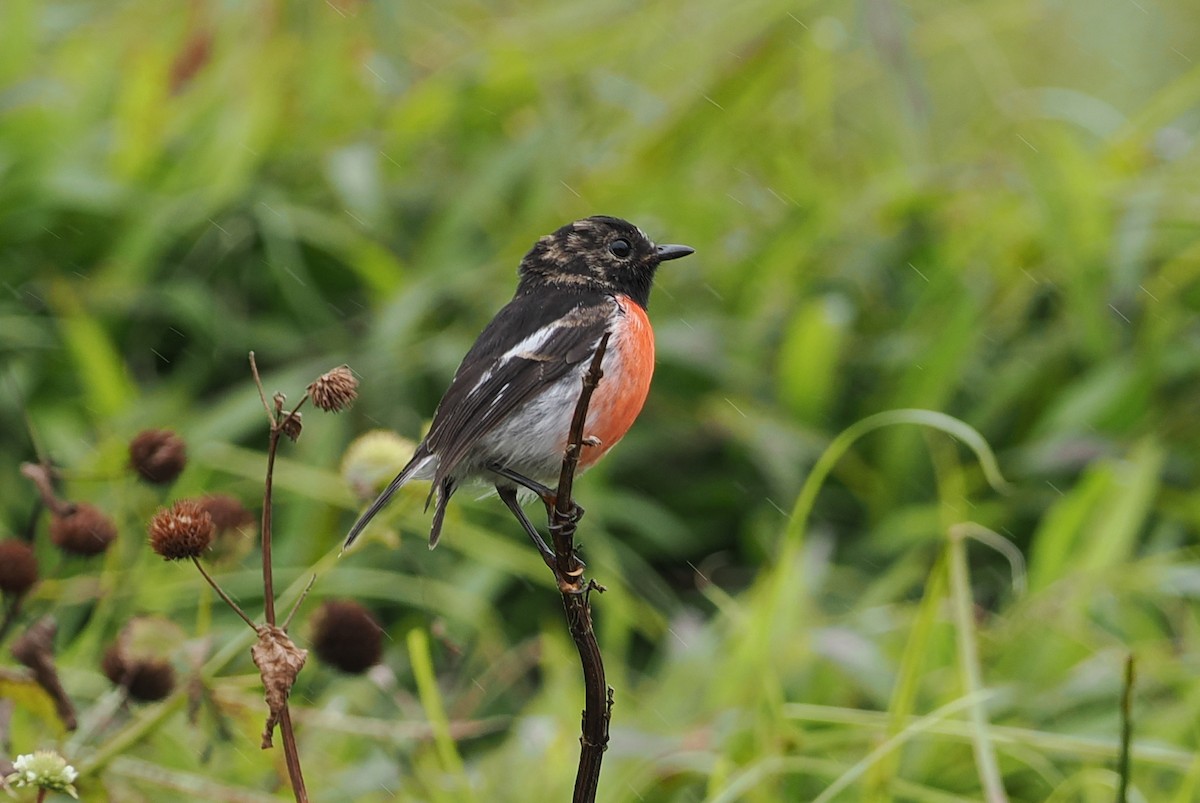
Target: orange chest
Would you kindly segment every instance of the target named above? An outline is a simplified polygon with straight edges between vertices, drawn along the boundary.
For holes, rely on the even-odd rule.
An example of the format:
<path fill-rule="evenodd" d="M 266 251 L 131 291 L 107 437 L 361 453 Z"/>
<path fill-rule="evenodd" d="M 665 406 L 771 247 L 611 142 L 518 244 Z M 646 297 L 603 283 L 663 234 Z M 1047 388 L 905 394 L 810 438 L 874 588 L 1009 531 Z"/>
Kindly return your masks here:
<path fill-rule="evenodd" d="M 617 302 L 620 309 L 604 362 L 604 374 L 593 396 L 584 433 L 601 441 L 598 447 L 585 448 L 580 461 L 585 467 L 593 463 L 626 434 L 639 414 L 647 397 L 654 369 L 655 349 L 654 334 L 645 310 L 627 297 L 618 297 Z"/>

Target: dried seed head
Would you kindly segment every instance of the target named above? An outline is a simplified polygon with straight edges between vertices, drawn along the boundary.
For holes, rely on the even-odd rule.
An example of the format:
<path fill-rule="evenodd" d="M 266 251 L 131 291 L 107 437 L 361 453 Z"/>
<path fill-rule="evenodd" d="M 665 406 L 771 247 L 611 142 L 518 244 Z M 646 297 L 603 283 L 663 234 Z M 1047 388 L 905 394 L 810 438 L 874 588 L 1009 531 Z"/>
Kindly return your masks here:
<path fill-rule="evenodd" d="M 141 660 L 127 661 L 118 644 L 112 644 L 105 653 L 101 665 L 103 673 L 114 685 L 126 688 L 130 697 L 138 701 L 149 702 L 161 700 L 168 696 L 175 687 L 175 675 L 173 667 L 166 661 Z"/>
<path fill-rule="evenodd" d="M 141 431 L 131 442 L 129 447 L 130 465 L 146 481 L 156 484 L 168 484 L 174 481 L 184 469 L 187 461 L 185 443 L 177 434 L 169 430 L 151 430 Z"/>
<path fill-rule="evenodd" d="M 298 412 L 294 412 L 287 415 L 281 425 L 282 431 L 291 441 L 296 442 L 301 434 L 302 428 L 302 413 Z"/>
<path fill-rule="evenodd" d="M 177 501 L 170 509 L 159 509 L 152 519 L 149 528 L 150 542 L 154 551 L 168 561 L 199 557 L 211 544 L 215 530 L 210 513 L 196 500 L 186 499 Z"/>
<path fill-rule="evenodd" d="M 94 506 L 87 503 L 78 503 L 68 512 L 61 515 L 53 515 L 50 526 L 50 536 L 53 543 L 66 553 L 84 556 L 93 556 L 103 553 L 117 537 L 117 531 L 115 525 L 104 513 Z"/>
<path fill-rule="evenodd" d="M 392 431 L 379 429 L 368 432 L 353 441 L 343 455 L 341 470 L 342 478 L 350 487 L 355 496 L 365 501 L 375 498 L 396 475 L 413 454 L 416 444 Z"/>
<path fill-rule="evenodd" d="M 232 563 L 245 556 L 249 552 L 256 542 L 258 516 L 247 509 L 239 499 L 227 494 L 215 494 L 203 497 L 197 500 L 211 516 L 215 529 L 214 539 L 205 557 L 206 561 L 211 564 Z"/>
<path fill-rule="evenodd" d="M 324 411 L 337 413 L 349 408 L 357 396 L 358 381 L 348 366 L 342 365 L 324 374 L 307 387 L 307 391 L 315 406 Z"/>
<path fill-rule="evenodd" d="M 381 660 L 383 631 L 379 623 L 369 611 L 357 602 L 346 600 L 327 600 L 314 615 L 311 637 L 313 649 L 321 661 L 346 673 L 361 674 Z"/>
<path fill-rule="evenodd" d="M 135 700 L 149 702 L 163 699 L 173 691 L 175 684 L 175 671 L 169 659 L 170 653 L 184 643 L 186 637 L 177 625 L 161 617 L 141 616 L 130 620 L 104 654 L 101 664 L 102 671 L 113 684 L 127 689 L 130 697 Z"/>
<path fill-rule="evenodd" d="M 211 494 L 197 499 L 198 503 L 209 515 L 218 534 L 230 529 L 246 529 L 252 527 L 257 521 L 256 515 L 246 508 L 242 501 L 229 494 Z"/>
<path fill-rule="evenodd" d="M 151 616 L 140 616 L 131 618 L 104 654 L 100 668 L 111 682 L 128 690 L 132 699 L 148 702 L 163 699 L 175 689 L 175 669 L 170 663 L 170 656 L 185 643 L 186 637 L 177 624 L 161 617 Z"/>
<path fill-rule="evenodd" d="M 15 597 L 23 596 L 38 580 L 38 566 L 32 548 L 24 542 L 16 539 L 0 540 L 0 592 Z"/>

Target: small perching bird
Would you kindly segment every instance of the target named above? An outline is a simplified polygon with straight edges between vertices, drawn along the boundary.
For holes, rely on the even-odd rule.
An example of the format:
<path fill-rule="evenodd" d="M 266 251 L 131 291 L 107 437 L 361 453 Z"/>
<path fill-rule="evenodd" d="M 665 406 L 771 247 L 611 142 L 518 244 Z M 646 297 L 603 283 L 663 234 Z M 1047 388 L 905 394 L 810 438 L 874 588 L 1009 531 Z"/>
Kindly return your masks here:
<path fill-rule="evenodd" d="M 645 403 L 654 367 L 654 335 L 645 309 L 659 263 L 693 254 L 693 249 L 683 245 L 655 245 L 638 227 L 617 217 L 595 216 L 571 223 L 538 240 L 520 263 L 518 288 L 512 300 L 496 314 L 467 353 L 436 410 L 431 428 L 408 463 L 353 525 L 344 545 L 348 548 L 397 490 L 412 479 L 433 480 L 429 499 L 436 499 L 429 548 L 438 544 L 447 503 L 457 488 L 469 481 L 490 482 L 546 558 L 550 552 L 521 509 L 516 492 L 525 487 L 545 497 L 558 477 L 582 380 L 604 334 L 610 334 L 602 364 L 603 378 L 592 397 L 584 427 L 585 444 L 578 465 L 580 472 L 596 462 L 626 434 Z"/>

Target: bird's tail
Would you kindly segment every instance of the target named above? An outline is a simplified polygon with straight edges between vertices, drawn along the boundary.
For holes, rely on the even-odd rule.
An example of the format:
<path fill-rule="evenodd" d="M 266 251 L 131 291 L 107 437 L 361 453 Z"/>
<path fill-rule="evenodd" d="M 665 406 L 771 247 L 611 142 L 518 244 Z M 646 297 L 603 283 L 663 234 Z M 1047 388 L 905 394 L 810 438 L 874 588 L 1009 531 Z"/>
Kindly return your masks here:
<path fill-rule="evenodd" d="M 430 497 L 434 497 L 434 489 L 437 489 L 435 510 L 429 538 L 429 549 L 433 550 L 439 542 L 447 505 L 450 498 L 456 489 L 456 483 L 452 478 L 448 477 L 439 482 L 435 481 L 434 486 L 430 493 Z M 429 505 L 429 498 L 426 502 L 426 510 Z"/>
<path fill-rule="evenodd" d="M 348 533 L 342 549 L 344 551 L 352 545 L 373 518 L 390 500 L 395 493 L 408 482 L 422 472 L 434 458 L 434 455 L 417 453 L 409 462 L 360 516 Z"/>

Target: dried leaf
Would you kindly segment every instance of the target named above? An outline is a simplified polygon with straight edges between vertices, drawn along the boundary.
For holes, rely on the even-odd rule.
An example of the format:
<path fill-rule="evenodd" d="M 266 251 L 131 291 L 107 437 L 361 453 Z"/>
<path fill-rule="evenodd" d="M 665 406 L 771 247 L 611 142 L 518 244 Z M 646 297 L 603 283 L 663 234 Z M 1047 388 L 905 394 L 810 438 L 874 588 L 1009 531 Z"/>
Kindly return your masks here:
<path fill-rule="evenodd" d="M 273 732 L 287 704 L 288 696 L 298 674 L 305 664 L 307 652 L 296 647 L 284 630 L 274 625 L 262 625 L 257 628 L 258 640 L 251 649 L 253 661 L 259 669 L 263 684 L 269 712 L 262 737 L 262 749 L 273 747 Z"/>

